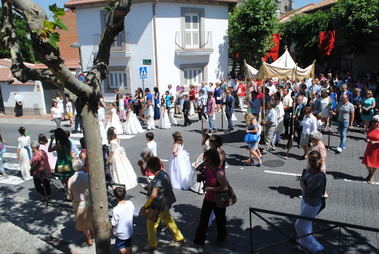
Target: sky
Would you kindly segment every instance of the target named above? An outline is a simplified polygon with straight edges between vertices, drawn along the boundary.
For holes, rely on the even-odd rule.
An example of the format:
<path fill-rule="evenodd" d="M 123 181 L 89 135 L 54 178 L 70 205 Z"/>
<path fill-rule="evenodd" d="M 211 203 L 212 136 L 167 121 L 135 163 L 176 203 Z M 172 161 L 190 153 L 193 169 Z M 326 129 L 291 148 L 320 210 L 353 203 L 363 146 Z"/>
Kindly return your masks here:
<path fill-rule="evenodd" d="M 42 7 L 46 10 L 48 10 L 48 6 L 55 3 L 60 7 L 63 7 L 64 3 L 68 0 L 35 0 L 38 4 L 42 5 Z M 295 0 L 295 8 L 298 8 L 310 3 L 316 3 L 322 1 L 320 0 Z"/>

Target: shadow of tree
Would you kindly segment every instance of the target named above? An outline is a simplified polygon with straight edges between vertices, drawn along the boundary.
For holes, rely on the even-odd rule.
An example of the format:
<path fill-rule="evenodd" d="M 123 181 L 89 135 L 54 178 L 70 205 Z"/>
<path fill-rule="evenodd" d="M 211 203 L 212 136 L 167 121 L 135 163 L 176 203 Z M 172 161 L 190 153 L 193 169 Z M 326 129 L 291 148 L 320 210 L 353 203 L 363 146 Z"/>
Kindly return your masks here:
<path fill-rule="evenodd" d="M 253 214 L 252 216 L 253 225 L 252 229 L 253 249 L 257 251 L 253 253 L 268 254 L 299 253 L 304 253 L 295 249 L 295 240 L 296 234 L 294 224 L 295 220 L 284 217 L 273 217 L 259 213 L 265 218 L 269 220 L 271 224 L 267 224 Z M 331 254 L 336 253 L 353 254 L 360 253 L 371 254 L 378 253 L 378 242 L 376 246 L 371 242 L 357 230 L 346 230 L 342 229 L 339 234 L 338 228 L 330 230 L 328 230 L 329 225 L 317 223 L 313 223 L 314 232 L 328 231 L 320 233 L 317 233 L 313 236 L 324 246 L 325 250 L 323 253 Z M 285 235 L 281 234 L 280 231 L 284 233 Z"/>

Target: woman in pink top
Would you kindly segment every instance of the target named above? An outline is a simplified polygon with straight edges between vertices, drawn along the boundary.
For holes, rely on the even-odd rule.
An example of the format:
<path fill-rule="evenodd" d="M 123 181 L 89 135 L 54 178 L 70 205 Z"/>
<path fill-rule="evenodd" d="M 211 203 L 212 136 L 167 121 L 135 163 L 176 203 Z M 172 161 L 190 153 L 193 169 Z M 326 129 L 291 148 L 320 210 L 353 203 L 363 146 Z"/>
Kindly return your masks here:
<path fill-rule="evenodd" d="M 211 149 L 204 153 L 204 158 L 206 162 L 205 169 L 205 196 L 202 207 L 200 219 L 195 235 L 194 244 L 203 246 L 205 243 L 207 230 L 208 226 L 208 221 L 213 210 L 216 218 L 217 230 L 217 241 L 221 243 L 225 241 L 227 237 L 226 224 L 226 208 L 220 208 L 216 206 L 215 197 L 215 192 L 224 192 L 228 190 L 228 183 L 223 169 L 218 166 L 221 164 L 219 152 L 215 149 Z"/>
<path fill-rule="evenodd" d="M 53 174 L 54 171 L 57 159 L 53 152 L 48 152 L 48 141 L 47 137 L 43 134 L 39 134 L 38 140 L 39 146 L 40 144 L 39 149 L 45 151 L 48 157 L 48 159 L 50 170 Z"/>
<path fill-rule="evenodd" d="M 43 199 L 47 201 L 48 197 L 51 193 L 49 178 L 51 176 L 51 172 L 46 152 L 40 149 L 40 144 L 36 143 L 38 142 L 33 142 L 31 146 L 32 148 L 33 154 L 32 158 L 30 162 L 31 168 L 31 174 L 33 177 L 34 184 L 37 191 L 38 192 L 43 196 Z"/>
<path fill-rule="evenodd" d="M 212 92 L 208 92 L 208 98 L 206 106 L 207 110 L 208 121 L 209 125 L 209 130 L 213 132 L 217 132 L 217 127 L 216 127 L 214 118 L 215 116 L 215 105 L 216 105 L 214 97 Z"/>

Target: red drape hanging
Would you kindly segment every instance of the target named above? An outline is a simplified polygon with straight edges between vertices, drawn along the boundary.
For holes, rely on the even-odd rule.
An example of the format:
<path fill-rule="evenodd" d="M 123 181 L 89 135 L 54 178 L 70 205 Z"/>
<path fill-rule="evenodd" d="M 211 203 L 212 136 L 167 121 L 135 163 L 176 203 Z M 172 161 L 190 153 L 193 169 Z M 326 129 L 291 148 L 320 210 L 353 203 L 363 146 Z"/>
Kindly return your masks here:
<path fill-rule="evenodd" d="M 330 31 L 323 31 L 319 33 L 319 47 L 321 55 L 325 55 L 329 56 L 334 48 L 335 44 L 336 35 L 336 31 L 334 30 Z"/>
<path fill-rule="evenodd" d="M 280 37 L 280 33 L 274 33 L 276 34 L 272 34 L 272 38 L 274 45 L 272 49 L 267 52 L 266 56 L 263 57 L 263 59 L 265 62 L 271 57 L 273 61 L 277 60 L 279 56 Z"/>

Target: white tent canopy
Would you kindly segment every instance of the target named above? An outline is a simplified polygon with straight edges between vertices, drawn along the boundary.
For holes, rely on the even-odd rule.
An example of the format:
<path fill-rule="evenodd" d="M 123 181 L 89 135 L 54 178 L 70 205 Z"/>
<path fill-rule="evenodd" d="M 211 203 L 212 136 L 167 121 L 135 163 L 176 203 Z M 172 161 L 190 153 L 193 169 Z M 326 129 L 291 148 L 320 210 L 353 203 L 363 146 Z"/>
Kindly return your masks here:
<path fill-rule="evenodd" d="M 274 63 L 270 64 L 263 62 L 262 66 L 261 66 L 256 74 L 251 75 L 249 70 L 252 68 L 255 70 L 254 68 L 246 63 L 245 64 L 247 72 L 247 78 L 253 78 L 259 80 L 263 80 L 267 78 L 271 78 L 276 77 L 279 79 L 300 80 L 301 81 L 307 78 L 314 76 L 315 68 L 315 62 L 310 65 L 304 69 L 297 66 L 297 65 L 292 58 L 287 49 Z"/>

